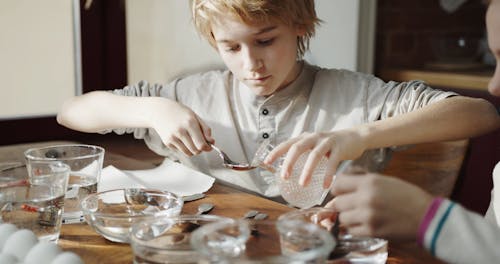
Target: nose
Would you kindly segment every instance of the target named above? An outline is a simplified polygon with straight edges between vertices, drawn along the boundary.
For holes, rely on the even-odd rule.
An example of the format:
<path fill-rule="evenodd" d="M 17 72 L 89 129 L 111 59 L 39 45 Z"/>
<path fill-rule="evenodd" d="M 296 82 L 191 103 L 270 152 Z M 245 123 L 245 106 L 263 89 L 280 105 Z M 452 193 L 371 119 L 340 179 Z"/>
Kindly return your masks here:
<path fill-rule="evenodd" d="M 489 93 L 495 96 L 499 96 L 500 98 L 500 66 L 497 62 L 497 64 L 494 75 L 493 76 L 489 82 L 488 89 Z"/>
<path fill-rule="evenodd" d="M 243 53 L 243 60 L 244 68 L 249 71 L 256 71 L 260 69 L 263 65 L 263 63 L 260 55 L 258 51 L 254 49 L 250 48 L 247 48 Z"/>

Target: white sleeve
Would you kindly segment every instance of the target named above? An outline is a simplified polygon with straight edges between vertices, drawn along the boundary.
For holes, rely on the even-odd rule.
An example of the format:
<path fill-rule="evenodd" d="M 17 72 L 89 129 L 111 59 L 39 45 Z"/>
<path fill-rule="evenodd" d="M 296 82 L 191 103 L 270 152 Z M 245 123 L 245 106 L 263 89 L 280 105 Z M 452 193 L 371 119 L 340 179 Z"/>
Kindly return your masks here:
<path fill-rule="evenodd" d="M 496 225 L 488 221 L 480 215 L 470 211 L 457 204 L 445 199 L 440 205 L 425 232 L 423 240 L 423 246 L 430 251 L 430 253 L 440 259 L 450 263 L 499 263 L 500 259 L 500 250 L 497 248 L 500 243 L 500 228 Z"/>

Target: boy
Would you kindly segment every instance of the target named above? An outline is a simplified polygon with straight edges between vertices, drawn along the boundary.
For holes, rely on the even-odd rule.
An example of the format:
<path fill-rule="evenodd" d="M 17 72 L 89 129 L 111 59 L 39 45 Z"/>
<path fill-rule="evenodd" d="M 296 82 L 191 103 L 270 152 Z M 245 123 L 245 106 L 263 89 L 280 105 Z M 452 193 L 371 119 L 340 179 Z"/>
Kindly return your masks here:
<path fill-rule="evenodd" d="M 65 103 L 57 117 L 60 124 L 85 132 L 109 132 L 111 128 L 118 133 L 134 133 L 135 137 L 141 139 L 155 152 L 174 159 L 225 182 L 268 197 L 277 197 L 279 193 L 272 173 L 259 169 L 243 172 L 236 172 L 223 168 L 219 159 L 207 142 L 215 143 L 235 161 L 250 162 L 262 140 L 269 138 L 273 144 L 280 143 L 269 162 L 288 150 L 283 172 L 285 178 L 298 155 L 312 149 L 300 183 L 307 184 L 313 167 L 322 156 L 329 155 L 328 171 L 324 178 L 325 186 L 329 186 L 337 165 L 341 160 L 358 158 L 366 149 L 396 145 L 469 137 L 494 129 L 491 121 L 497 116 L 494 108 L 484 100 L 461 97 L 453 93 L 434 90 L 419 82 L 399 83 L 392 82 L 386 83 L 372 76 L 343 70 L 320 69 L 301 60 L 319 20 L 316 15 L 313 0 L 272 1 L 210 0 L 192 0 L 193 18 L 197 29 L 217 51 L 227 67 L 228 71 L 212 71 L 176 80 L 166 85 L 152 85 L 144 81 L 112 92 L 93 92 L 72 99 Z"/>
<path fill-rule="evenodd" d="M 498 263 L 500 259 L 500 251 L 497 247 L 500 243 L 500 163 L 498 163 L 493 172 L 494 187 L 490 206 L 484 218 L 478 214 L 470 211 L 447 199 L 432 196 L 423 190 L 399 179 L 375 174 L 355 175 L 338 175 L 332 188 L 332 194 L 337 196 L 325 206 L 341 211 L 339 216 L 340 222 L 354 235 L 382 237 L 401 240 L 415 240 L 437 257 L 449 263 Z M 488 8 L 486 19 L 489 46 L 495 56 L 497 63 L 496 70 L 489 83 L 488 90 L 493 95 L 500 97 L 500 0 L 493 0 Z M 494 122 L 498 127 L 499 118 Z"/>

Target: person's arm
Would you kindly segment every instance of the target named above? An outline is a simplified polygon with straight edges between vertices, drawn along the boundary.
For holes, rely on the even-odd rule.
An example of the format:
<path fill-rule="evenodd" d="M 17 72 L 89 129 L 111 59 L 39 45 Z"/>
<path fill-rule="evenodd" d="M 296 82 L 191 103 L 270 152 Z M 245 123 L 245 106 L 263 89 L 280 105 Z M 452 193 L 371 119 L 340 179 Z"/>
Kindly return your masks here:
<path fill-rule="evenodd" d="M 479 214 L 472 212 L 453 202 L 446 199 L 437 198 L 432 202 L 439 205 L 432 216 L 432 212 L 428 211 L 426 216 L 429 217 L 428 225 L 424 226 L 424 221 L 420 227 L 421 234 L 418 237 L 419 244 L 426 248 L 430 253 L 440 259 L 450 263 L 498 263 L 500 259 L 500 252 L 496 247 L 500 242 L 500 228 L 487 220 Z"/>
<path fill-rule="evenodd" d="M 198 154 L 203 150 L 211 150 L 206 141 L 213 141 L 210 134 L 210 130 L 196 114 L 188 108 L 172 100 L 161 97 L 140 97 L 115 95 L 108 92 L 96 91 L 72 98 L 65 102 L 57 116 L 58 123 L 72 129 L 84 132 L 98 132 L 106 129 L 121 128 L 152 128 L 159 134 L 163 142 L 167 147 L 179 150 L 188 155 Z"/>
<path fill-rule="evenodd" d="M 299 182 L 305 185 L 309 182 L 315 167 L 325 155 L 329 157 L 324 182 L 325 188 L 329 186 L 340 161 L 358 158 L 365 150 L 384 147 L 467 138 L 472 137 L 491 131 L 500 127 L 500 119 L 495 108 L 485 100 L 459 96 L 454 96 L 431 104 L 410 112 L 348 129 L 338 131 L 319 133 L 305 133 L 295 138 L 278 145 L 268 157 L 265 162 L 271 163 L 280 156 L 286 154 L 285 160 L 282 167 L 282 177 L 286 179 L 290 173 L 296 160 L 304 153 L 311 150 Z"/>
<path fill-rule="evenodd" d="M 363 146 L 367 149 L 412 144 L 441 141 L 446 140 L 454 140 L 473 137 L 492 131 L 500 127 L 500 117 L 493 105 L 483 99 L 474 98 L 459 96 L 454 96 L 426 106 L 411 112 L 401 115 L 363 125 L 357 128 L 360 138 L 364 141 Z"/>
<path fill-rule="evenodd" d="M 338 175 L 332 188 L 332 194 L 336 196 L 325 207 L 332 208 L 340 212 L 339 218 L 342 226 L 347 228 L 348 232 L 353 235 L 378 237 L 401 241 L 416 241 L 441 260 L 452 263 L 497 263 L 500 258 L 500 252 L 495 246 L 500 243 L 500 229 L 476 213 L 469 211 L 457 204 L 445 199 L 433 197 L 423 190 L 416 186 L 399 179 L 382 175 L 374 174 L 346 175 Z"/>

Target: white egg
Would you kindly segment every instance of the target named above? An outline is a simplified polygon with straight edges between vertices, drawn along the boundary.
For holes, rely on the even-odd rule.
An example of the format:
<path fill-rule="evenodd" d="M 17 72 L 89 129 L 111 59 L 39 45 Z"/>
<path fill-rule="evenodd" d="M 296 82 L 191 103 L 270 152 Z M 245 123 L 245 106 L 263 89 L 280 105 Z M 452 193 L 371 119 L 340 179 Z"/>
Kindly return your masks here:
<path fill-rule="evenodd" d="M 0 254 L 0 263 L 5 264 L 16 264 L 18 263 L 18 259 L 14 256 L 10 254 L 7 254 L 3 253 L 5 254 Z"/>
<path fill-rule="evenodd" d="M 84 263 L 79 256 L 72 252 L 65 252 L 60 254 L 50 263 L 53 264 L 84 264 Z"/>
<path fill-rule="evenodd" d="M 16 256 L 18 260 L 23 261 L 28 252 L 32 247 L 38 243 L 38 239 L 32 231 L 26 229 L 22 229 L 17 231 L 11 235 L 9 237 L 5 242 L 4 246 L 1 253 L 7 253 Z"/>
<path fill-rule="evenodd" d="M 7 240 L 9 236 L 18 230 L 18 228 L 14 225 L 9 223 L 5 223 L 0 225 L 0 253 L 2 249 L 6 240 Z"/>
<path fill-rule="evenodd" d="M 41 241 L 30 249 L 28 253 L 24 259 L 24 264 L 49 264 L 63 251 L 54 243 Z"/>

